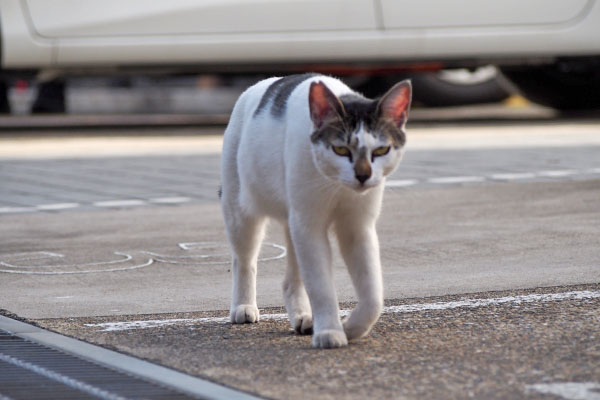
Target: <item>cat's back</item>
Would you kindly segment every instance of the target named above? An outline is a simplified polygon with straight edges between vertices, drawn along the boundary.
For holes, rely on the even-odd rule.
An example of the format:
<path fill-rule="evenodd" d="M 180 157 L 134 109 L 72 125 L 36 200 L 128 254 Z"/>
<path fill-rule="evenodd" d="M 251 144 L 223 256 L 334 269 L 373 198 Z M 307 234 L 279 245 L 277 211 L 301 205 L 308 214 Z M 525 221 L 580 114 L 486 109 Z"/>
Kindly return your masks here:
<path fill-rule="evenodd" d="M 310 118 L 308 99 L 308 94 L 311 83 L 317 81 L 324 82 L 332 92 L 339 96 L 353 91 L 343 83 L 335 78 L 315 73 L 307 73 L 278 77 L 274 77 L 261 80 L 244 91 L 235 104 L 225 136 L 224 151 L 234 151 L 243 159 L 253 159 L 247 161 L 256 164 L 274 163 L 276 159 L 265 159 L 265 149 L 279 149 L 275 153 L 282 155 L 291 138 L 292 146 L 296 149 L 308 144 L 313 128 Z M 237 148 L 243 150 L 238 153 Z"/>
<path fill-rule="evenodd" d="M 311 82 L 323 81 L 336 96 L 354 92 L 342 82 L 335 78 L 315 73 L 300 74 L 268 78 L 258 82 L 246 90 L 237 102 L 244 102 L 244 116 L 247 120 L 251 119 L 257 121 L 263 120 L 284 122 L 289 117 L 296 118 L 300 114 L 305 114 L 308 118 L 308 93 Z"/>

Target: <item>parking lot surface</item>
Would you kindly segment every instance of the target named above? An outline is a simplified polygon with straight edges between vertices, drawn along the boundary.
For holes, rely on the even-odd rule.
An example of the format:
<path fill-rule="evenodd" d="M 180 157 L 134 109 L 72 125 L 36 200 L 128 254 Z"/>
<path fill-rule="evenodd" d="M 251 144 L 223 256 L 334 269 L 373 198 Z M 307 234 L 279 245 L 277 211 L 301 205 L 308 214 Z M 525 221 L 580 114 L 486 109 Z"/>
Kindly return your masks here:
<path fill-rule="evenodd" d="M 406 398 L 457 399 L 557 398 L 550 395 L 581 393 L 584 397 L 565 397 L 594 399 L 600 378 L 600 340 L 598 326 L 600 315 L 600 284 L 572 287 L 557 287 L 527 291 L 491 292 L 471 295 L 388 301 L 383 315 L 370 335 L 346 348 L 327 351 L 311 349 L 310 337 L 293 334 L 281 308 L 263 310 L 263 320 L 254 325 L 230 325 L 225 312 L 109 317 L 36 320 L 41 326 L 130 354 L 268 398 L 293 399 L 317 398 L 322 399 Z"/>
<path fill-rule="evenodd" d="M 311 349 L 309 337 L 293 334 L 283 314 L 281 290 L 286 253 L 280 228 L 273 223 L 259 257 L 258 300 L 263 319 L 256 325 L 231 326 L 226 319 L 230 298 L 229 254 L 218 202 L 219 131 L 192 133 L 189 128 L 177 128 L 168 135 L 127 136 L 128 131 L 86 136 L 67 134 L 0 138 L 0 313 L 26 320 L 39 326 L 261 397 L 337 399 L 351 398 L 532 398 L 597 399 L 600 386 L 599 309 L 600 285 L 600 125 L 594 121 L 518 121 L 502 124 L 484 124 L 419 126 L 409 132 L 408 151 L 400 168 L 388 181 L 379 228 L 387 308 L 371 335 L 343 349 L 324 351 Z M 333 265 L 342 310 L 351 310 L 356 297 L 337 250 Z"/>

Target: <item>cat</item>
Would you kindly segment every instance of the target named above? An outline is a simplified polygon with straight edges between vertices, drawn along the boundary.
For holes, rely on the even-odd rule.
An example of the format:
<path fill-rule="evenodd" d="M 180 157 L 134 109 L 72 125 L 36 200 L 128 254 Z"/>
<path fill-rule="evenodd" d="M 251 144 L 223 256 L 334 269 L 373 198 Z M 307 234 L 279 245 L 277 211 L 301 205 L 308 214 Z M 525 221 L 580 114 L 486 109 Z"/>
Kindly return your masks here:
<path fill-rule="evenodd" d="M 222 182 L 221 203 L 228 237 L 233 255 L 233 289 L 230 316 L 232 323 L 252 323 L 260 320 L 256 300 L 257 257 L 264 235 L 266 219 L 275 219 L 283 225 L 288 253 L 283 289 L 285 304 L 292 329 L 301 334 L 313 333 L 312 346 L 319 348 L 333 348 L 347 345 L 348 341 L 367 335 L 379 317 L 383 306 L 383 292 L 378 239 L 375 226 L 380 212 L 385 180 L 399 165 L 406 139 L 405 128 L 411 101 L 412 90 L 410 81 L 402 81 L 394 86 L 378 100 L 370 100 L 355 92 L 338 79 L 318 74 L 303 74 L 265 79 L 248 88 L 237 100 L 224 135 L 222 158 Z M 342 325 L 332 273 L 332 258 L 328 234 L 331 227 L 335 233 L 358 298 L 358 304 Z"/>

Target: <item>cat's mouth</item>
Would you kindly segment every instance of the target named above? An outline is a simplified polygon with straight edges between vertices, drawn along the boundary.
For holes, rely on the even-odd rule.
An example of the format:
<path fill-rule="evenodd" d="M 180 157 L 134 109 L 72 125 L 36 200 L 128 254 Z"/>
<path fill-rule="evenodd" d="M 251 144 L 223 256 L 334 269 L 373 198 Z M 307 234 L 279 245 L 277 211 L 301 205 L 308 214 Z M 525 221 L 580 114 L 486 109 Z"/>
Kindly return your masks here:
<path fill-rule="evenodd" d="M 359 193 L 364 193 L 376 186 L 377 186 L 377 182 L 368 182 L 368 181 L 363 183 L 359 182 L 354 182 L 351 186 L 351 188 L 355 191 Z"/>

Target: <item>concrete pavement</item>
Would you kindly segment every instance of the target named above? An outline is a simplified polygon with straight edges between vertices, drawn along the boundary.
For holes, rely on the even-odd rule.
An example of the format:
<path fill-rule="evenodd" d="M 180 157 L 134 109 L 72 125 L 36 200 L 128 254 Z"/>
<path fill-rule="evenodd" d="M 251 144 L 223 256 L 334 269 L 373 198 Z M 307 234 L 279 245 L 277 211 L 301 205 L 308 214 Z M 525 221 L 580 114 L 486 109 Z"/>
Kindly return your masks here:
<path fill-rule="evenodd" d="M 370 337 L 338 351 L 323 352 L 309 348 L 310 338 L 293 335 L 282 315 L 281 285 L 285 262 L 282 235 L 276 224 L 271 227 L 259 267 L 259 303 L 265 317 L 258 325 L 230 326 L 226 321 L 230 289 L 229 256 L 215 190 L 218 184 L 219 137 L 182 135 L 127 138 L 119 134 L 104 139 L 79 137 L 0 139 L 0 174 L 3 184 L 0 190 L 0 308 L 53 330 L 266 397 L 277 398 L 548 398 L 592 398 L 600 385 L 600 350 L 597 344 L 600 289 L 600 137 L 597 123 L 559 123 L 555 125 L 516 123 L 512 126 L 435 127 L 415 129 L 406 158 L 387 191 L 379 225 L 387 310 Z M 349 279 L 336 250 L 335 275 L 342 308 L 350 309 L 355 299 Z"/>
<path fill-rule="evenodd" d="M 183 128 L 171 131 L 157 130 L 142 131 L 130 130 L 66 131 L 57 136 L 40 133 L 16 136 L 3 135 L 0 139 L 0 214 L 28 212 L 52 212 L 89 209 L 216 201 L 215 193 L 219 184 L 219 154 L 221 146 L 221 131 L 211 128 L 202 130 Z M 513 125 L 432 126 L 410 129 L 408 149 L 401 167 L 390 179 L 391 187 L 432 186 L 447 184 L 508 181 L 550 181 L 558 179 L 583 180 L 600 175 L 600 137 L 597 125 L 592 122 L 528 123 L 513 122 Z"/>
<path fill-rule="evenodd" d="M 2 307 L 26 318 L 52 318 L 120 314 L 137 314 L 227 309 L 230 296 L 229 256 L 219 205 L 215 203 L 174 206 L 157 206 L 104 211 L 11 215 L 3 216 L 0 234 L 3 238 L 0 265 L 3 290 L 0 296 Z M 600 196 L 600 180 L 589 181 L 517 183 L 395 191 L 386 193 L 382 217 L 378 225 L 384 269 L 386 297 L 390 299 L 569 284 L 594 283 L 600 281 L 600 246 L 598 200 Z M 263 257 L 276 258 L 259 265 L 259 306 L 282 305 L 280 289 L 286 264 L 278 248 L 263 246 Z M 341 301 L 353 301 L 354 294 L 341 260 L 338 255 L 334 261 Z M 274 223 L 266 241 L 281 245 L 285 241 Z"/>
<path fill-rule="evenodd" d="M 326 351 L 311 349 L 310 337 L 294 335 L 285 319 L 266 319 L 254 325 L 229 325 L 214 317 L 226 317 L 226 313 L 194 313 L 119 317 L 36 320 L 42 326 L 171 367 L 198 376 L 268 398 L 279 399 L 502 399 L 595 399 L 600 388 L 600 349 L 598 328 L 600 285 L 571 286 L 522 291 L 506 291 L 481 294 L 387 301 L 387 309 L 368 337 L 341 349 Z M 106 329 L 117 321 L 129 322 L 136 318 L 138 324 L 126 329 Z M 142 327 L 138 320 L 157 319 L 176 323 Z M 281 313 L 281 308 L 263 310 L 266 314 Z"/>

